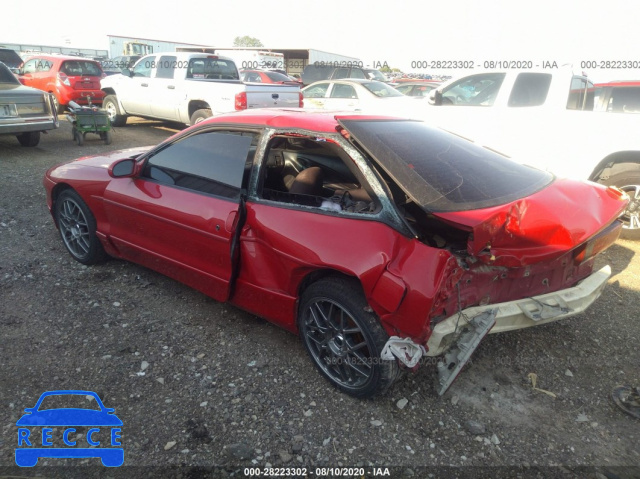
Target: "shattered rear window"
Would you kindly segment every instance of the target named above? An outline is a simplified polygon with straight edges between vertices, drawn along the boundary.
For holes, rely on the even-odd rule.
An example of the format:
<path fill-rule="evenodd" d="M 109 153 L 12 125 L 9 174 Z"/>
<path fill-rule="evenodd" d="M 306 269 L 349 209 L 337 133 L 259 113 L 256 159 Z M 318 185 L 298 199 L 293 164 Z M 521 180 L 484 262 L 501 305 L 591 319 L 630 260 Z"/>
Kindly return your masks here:
<path fill-rule="evenodd" d="M 340 122 L 372 157 L 407 194 L 410 198 L 427 211 L 436 212 L 462 211 L 502 205 L 533 194 L 552 182 L 553 176 L 546 172 L 518 163 L 462 138 L 417 121 L 401 120 L 371 120 L 341 119 Z"/>

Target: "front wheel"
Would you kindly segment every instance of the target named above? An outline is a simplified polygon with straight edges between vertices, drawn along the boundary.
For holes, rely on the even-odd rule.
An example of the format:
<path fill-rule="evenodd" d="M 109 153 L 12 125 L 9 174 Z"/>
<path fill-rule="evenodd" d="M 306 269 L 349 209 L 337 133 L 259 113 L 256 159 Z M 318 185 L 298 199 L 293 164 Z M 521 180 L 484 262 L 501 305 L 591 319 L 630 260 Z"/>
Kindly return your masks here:
<path fill-rule="evenodd" d="M 620 218 L 623 223 L 623 229 L 621 234 L 621 238 L 635 240 L 640 240 L 640 172 L 634 171 L 622 171 L 611 176 L 607 179 L 601 182 L 608 186 L 616 186 L 627 193 L 630 198 L 630 202 Z"/>
<path fill-rule="evenodd" d="M 55 205 L 55 216 L 62 240 L 68 251 L 74 259 L 86 265 L 91 265 L 106 259 L 106 254 L 96 234 L 96 220 L 89 208 L 80 196 L 74 190 L 65 190 L 57 197 Z"/>
<path fill-rule="evenodd" d="M 359 398 L 366 398 L 385 392 L 397 378 L 399 371 L 397 361 L 381 360 L 381 353 L 389 337 L 375 314 L 371 312 L 359 285 L 354 281 L 343 278 L 327 278 L 314 283 L 304 293 L 301 300 L 298 318 L 299 332 L 307 351 L 322 374 L 339 390 Z"/>
<path fill-rule="evenodd" d="M 112 125 L 117 127 L 124 126 L 127 121 L 127 115 L 123 114 L 120 109 L 118 103 L 116 95 L 108 95 L 104 98 L 102 108 L 107 111 L 111 124 Z"/>

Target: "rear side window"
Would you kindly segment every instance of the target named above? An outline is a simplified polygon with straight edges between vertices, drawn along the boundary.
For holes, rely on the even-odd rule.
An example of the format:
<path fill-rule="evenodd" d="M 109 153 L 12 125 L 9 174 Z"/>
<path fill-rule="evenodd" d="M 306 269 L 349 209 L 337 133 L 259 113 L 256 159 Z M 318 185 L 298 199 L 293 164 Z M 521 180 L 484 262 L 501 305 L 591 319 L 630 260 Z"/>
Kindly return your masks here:
<path fill-rule="evenodd" d="M 177 65 L 177 56 L 161 56 L 158 63 L 156 77 L 157 78 L 174 79 L 174 72 Z"/>
<path fill-rule="evenodd" d="M 539 106 L 544 104 L 548 93 L 552 78 L 551 74 L 541 73 L 530 73 L 520 73 L 516 79 L 515 83 L 508 102 L 508 107 L 518 107 Z"/>
<path fill-rule="evenodd" d="M 553 176 L 546 172 L 520 164 L 461 138 L 417 121 L 399 120 L 350 120 L 344 119 L 339 121 L 396 183 L 424 210 L 434 212 L 463 211 L 500 205 L 528 196 L 541 189 L 553 180 Z"/>
<path fill-rule="evenodd" d="M 619 88 L 612 88 L 608 104 L 606 108 L 606 112 L 629 113 L 640 113 L 640 87 L 623 87 Z"/>
<path fill-rule="evenodd" d="M 171 144 L 149 158 L 145 167 L 145 176 L 161 183 L 228 198 L 238 198 L 242 187 L 245 170 L 250 170 L 252 145 L 258 134 L 247 132 L 222 132 L 216 131 L 192 135 Z"/>
<path fill-rule="evenodd" d="M 349 76 L 349 68 L 336 68 L 336 69 L 332 77 L 334 79 L 341 79 L 348 78 Z"/>
<path fill-rule="evenodd" d="M 368 79 L 367 78 L 362 70 L 358 68 L 352 68 L 350 74 L 350 78 L 364 79 Z"/>
<path fill-rule="evenodd" d="M 63 62 L 59 71 L 69 76 L 101 76 L 102 72 L 98 64 L 95 62 L 79 60 L 69 60 Z"/>
<path fill-rule="evenodd" d="M 333 98 L 346 98 L 350 99 L 353 98 L 357 98 L 356 92 L 352 85 L 337 84 L 336 82 L 333 87 L 330 97 Z"/>

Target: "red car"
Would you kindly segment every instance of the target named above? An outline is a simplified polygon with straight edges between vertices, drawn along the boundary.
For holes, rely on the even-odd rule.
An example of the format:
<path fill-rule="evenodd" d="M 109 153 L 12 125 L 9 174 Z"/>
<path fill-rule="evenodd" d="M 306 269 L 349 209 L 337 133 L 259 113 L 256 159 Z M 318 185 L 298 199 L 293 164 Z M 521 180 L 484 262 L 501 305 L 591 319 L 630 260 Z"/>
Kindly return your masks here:
<path fill-rule="evenodd" d="M 523 166 L 463 139 L 417 121 L 363 115 L 269 109 L 222 115 L 204 121 L 151 148 L 136 148 L 78 160 L 49 169 L 44 180 L 48 205 L 68 252 L 81 263 L 92 264 L 111 256 L 141 264 L 193 287 L 219 301 L 227 301 L 300 335 L 318 370 L 340 390 L 362 398 L 387 390 L 402 368 L 414 369 L 422 355 L 446 355 L 440 369 L 438 389 L 442 395 L 487 332 L 499 332 L 543 324 L 582 312 L 598 297 L 611 272 L 608 267 L 593 272 L 594 257 L 612 244 L 621 232 L 619 217 L 629 200 L 621 191 L 591 183 L 557 179 L 546 172 Z"/>
<path fill-rule="evenodd" d="M 278 84 L 301 85 L 301 82 L 298 82 L 283 74 L 278 72 L 262 70 L 240 70 L 241 77 L 244 82 Z"/>
<path fill-rule="evenodd" d="M 40 55 L 29 58 L 19 70 L 19 79 L 22 84 L 42 90 L 53 94 L 55 99 L 58 112 L 62 113 L 69 102 L 73 101 L 81 105 L 87 105 L 90 99 L 92 104 L 101 105 L 105 95 L 100 86 L 100 80 L 106 76 L 98 62 L 93 60 L 80 57 L 57 55 Z"/>

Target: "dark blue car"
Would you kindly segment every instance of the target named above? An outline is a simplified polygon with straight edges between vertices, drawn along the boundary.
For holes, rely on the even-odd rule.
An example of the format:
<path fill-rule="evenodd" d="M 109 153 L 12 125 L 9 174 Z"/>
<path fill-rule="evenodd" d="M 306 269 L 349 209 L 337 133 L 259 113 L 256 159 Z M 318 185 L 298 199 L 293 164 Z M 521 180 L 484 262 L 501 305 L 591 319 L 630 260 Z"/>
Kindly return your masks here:
<path fill-rule="evenodd" d="M 115 467 L 122 465 L 124 460 L 124 452 L 119 441 L 122 422 L 114 413 L 115 409 L 105 407 L 100 398 L 95 392 L 78 390 L 59 390 L 46 392 L 42 394 L 34 407 L 25 409 L 26 414 L 19 419 L 16 424 L 19 428 L 18 433 L 18 447 L 15 451 L 16 465 L 24 467 L 34 467 L 40 457 L 57 458 L 86 458 L 99 457 L 104 466 Z M 99 409 L 71 408 L 59 408 L 39 410 L 44 399 L 50 396 L 66 396 L 76 395 L 94 398 Z M 89 427 L 86 436 L 87 445 L 92 447 L 75 447 L 76 441 L 70 440 L 70 434 L 75 433 L 75 429 L 70 426 Z M 110 447 L 101 446 L 100 441 L 94 439 L 94 435 L 100 434 L 101 428 L 110 428 Z M 62 434 L 60 438 L 66 447 L 53 447 L 53 431 L 51 427 L 62 428 Z M 31 435 L 30 427 L 42 428 L 41 435 Z"/>

